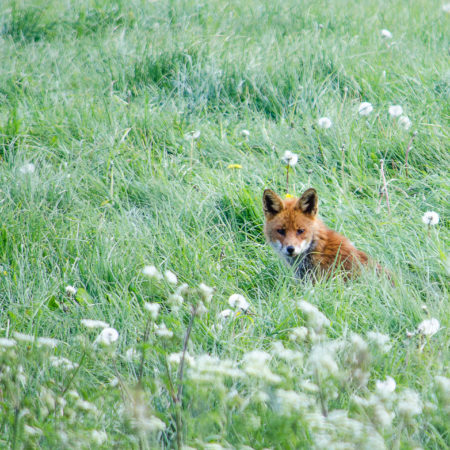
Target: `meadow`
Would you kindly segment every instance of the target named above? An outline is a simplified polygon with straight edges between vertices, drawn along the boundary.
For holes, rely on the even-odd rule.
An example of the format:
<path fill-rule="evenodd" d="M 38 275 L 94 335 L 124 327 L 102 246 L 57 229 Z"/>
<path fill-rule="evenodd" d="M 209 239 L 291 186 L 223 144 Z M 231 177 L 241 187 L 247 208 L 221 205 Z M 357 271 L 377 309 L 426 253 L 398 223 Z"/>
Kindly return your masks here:
<path fill-rule="evenodd" d="M 0 448 L 40 448 L 327 449 L 443 449 L 449 447 L 450 401 L 449 356 L 449 82 L 449 6 L 434 0 L 399 1 L 187 0 L 6 0 L 0 3 L 0 396 Z M 297 164 L 290 169 L 289 195 L 298 195 L 311 186 L 319 192 L 319 214 L 327 225 L 345 235 L 390 271 L 395 284 L 369 270 L 347 283 L 340 277 L 299 282 L 263 239 L 262 191 L 267 187 L 286 195 L 286 169 L 281 160 L 287 150 L 299 155 Z M 428 210 L 439 214 L 438 223 L 426 225 L 422 219 Z"/>

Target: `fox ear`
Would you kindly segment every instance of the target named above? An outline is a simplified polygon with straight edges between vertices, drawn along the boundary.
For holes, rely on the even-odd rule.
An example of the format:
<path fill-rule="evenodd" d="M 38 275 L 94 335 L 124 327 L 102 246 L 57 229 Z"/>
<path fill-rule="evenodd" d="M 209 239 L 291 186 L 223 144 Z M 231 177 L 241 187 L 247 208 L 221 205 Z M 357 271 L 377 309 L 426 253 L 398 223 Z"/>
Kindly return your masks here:
<path fill-rule="evenodd" d="M 318 196 L 316 190 L 311 188 L 306 190 L 303 194 L 298 201 L 296 206 L 305 214 L 313 216 L 313 217 L 317 215 L 318 209 Z"/>
<path fill-rule="evenodd" d="M 273 191 L 269 189 L 266 189 L 263 194 L 263 206 L 265 215 L 275 215 L 279 213 L 283 208 L 283 203 L 280 197 Z"/>

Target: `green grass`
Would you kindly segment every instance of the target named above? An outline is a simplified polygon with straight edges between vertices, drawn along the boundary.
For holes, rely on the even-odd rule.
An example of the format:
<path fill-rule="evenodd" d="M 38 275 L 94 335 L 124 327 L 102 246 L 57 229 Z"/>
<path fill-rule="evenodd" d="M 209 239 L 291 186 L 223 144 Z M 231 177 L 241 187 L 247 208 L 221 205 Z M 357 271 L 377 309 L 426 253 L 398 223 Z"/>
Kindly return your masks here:
<path fill-rule="evenodd" d="M 175 448 L 177 407 L 170 396 L 164 355 L 181 351 L 190 316 L 188 304 L 176 313 L 166 301 L 173 288 L 147 279 L 141 269 L 148 264 L 170 270 L 193 288 L 202 282 L 216 289 L 207 313 L 195 319 L 187 351 L 193 357 L 210 354 L 244 369 L 243 357 L 254 349 L 270 351 L 275 340 L 305 355 L 302 365 L 273 358 L 270 367 L 282 380 L 274 385 L 253 377 L 216 377 L 205 384 L 194 381 L 194 368 L 187 368 L 181 407 L 183 444 L 202 449 L 214 443 L 230 448 L 331 448 L 339 441 L 364 448 L 448 448 L 449 394 L 440 391 L 435 377 L 448 375 L 449 321 L 448 137 L 449 87 L 447 32 L 450 18 L 438 1 L 364 1 L 198 1 L 10 0 L 0 5 L 0 337 L 13 337 L 15 332 L 57 338 L 61 343 L 53 350 L 22 344 L 0 353 L 0 446 L 8 448 Z M 309 186 L 318 189 L 321 218 L 390 270 L 397 285 L 368 272 L 346 284 L 339 278 L 299 283 L 264 242 L 261 198 L 264 187 L 285 194 L 285 173 L 279 158 L 288 149 L 300 155 L 291 180 L 291 193 L 298 195 Z M 317 306 L 332 323 L 320 342 L 337 346 L 338 373 L 329 374 L 318 386 L 329 413 L 325 418 L 319 394 L 309 394 L 297 411 L 285 412 L 277 388 L 302 392 L 302 382 L 315 379 L 310 358 L 319 344 L 313 341 L 295 342 L 288 339 L 293 328 L 309 324 L 296 305 L 303 299 Z M 396 413 L 390 426 L 380 427 L 370 406 L 357 406 L 354 396 L 369 399 L 376 381 L 391 375 L 397 382 L 396 394 L 383 407 Z M 370 330 L 390 335 L 392 348 L 386 355 L 370 347 L 370 358 L 352 366 L 352 332 L 365 338 Z M 97 336 L 79 323 L 85 317 L 106 321 L 120 333 L 114 353 L 95 351 L 89 343 Z M 146 301 L 163 304 L 157 323 L 164 321 L 175 337 L 164 342 L 152 332 L 145 344 Z M 219 315 L 234 292 L 246 296 L 251 311 L 220 325 Z M 140 403 L 166 424 L 165 431 L 146 432 L 132 421 Z M 422 412 L 409 419 L 401 416 L 400 398 L 408 387 L 421 395 Z M 441 330 L 429 339 L 405 334 L 429 316 L 440 320 Z M 407 132 L 388 116 L 388 106 L 400 103 L 413 124 Z M 77 373 L 50 366 L 49 355 L 83 362 Z M 385 162 L 391 210 L 379 199 L 381 159 Z M 440 222 L 428 232 L 420 217 L 430 209 L 440 214 Z M 68 391 L 73 390 L 97 406 L 97 413 L 84 411 Z M 141 378 L 140 360 L 128 361 L 123 357 L 131 346 L 146 354 Z M 354 384 L 355 370 L 363 368 L 369 375 L 367 387 Z M 375 111 L 366 118 L 358 115 L 360 101 L 371 101 Z M 321 116 L 330 117 L 334 125 L 325 131 L 316 125 Z M 343 410 L 359 425 L 338 419 L 335 410 Z M 65 399 L 62 414 L 47 396 Z M 405 152 L 414 131 L 415 137 L 405 171 Z M 35 172 L 24 175 L 20 169 L 27 163 L 35 164 Z M 65 293 L 67 284 L 78 288 L 76 300 Z M 202 133 L 193 143 L 184 136 L 195 129 Z M 91 430 L 105 431 L 108 440 L 96 439 Z M 383 27 L 393 32 L 391 41 L 380 37 Z M 266 402 L 257 401 L 259 390 L 269 397 Z M 26 426 L 42 430 L 32 436 Z M 228 169 L 228 164 L 240 164 L 243 169 Z"/>

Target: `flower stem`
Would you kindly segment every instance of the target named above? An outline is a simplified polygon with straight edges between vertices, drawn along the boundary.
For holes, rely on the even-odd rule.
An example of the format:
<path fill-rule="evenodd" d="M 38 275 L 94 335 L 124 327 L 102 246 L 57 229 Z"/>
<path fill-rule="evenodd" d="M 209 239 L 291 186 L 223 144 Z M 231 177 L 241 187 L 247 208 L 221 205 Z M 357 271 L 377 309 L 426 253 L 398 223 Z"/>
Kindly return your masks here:
<path fill-rule="evenodd" d="M 290 193 L 289 192 L 289 167 L 291 166 L 287 165 L 286 168 L 286 194 Z"/>
<path fill-rule="evenodd" d="M 408 156 L 412 146 L 414 140 L 417 135 L 417 131 L 416 131 L 413 133 L 408 145 L 405 156 L 405 174 L 407 178 L 408 176 Z"/>
<path fill-rule="evenodd" d="M 391 212 L 390 207 L 389 197 L 387 188 L 387 184 L 384 171 L 384 161 L 382 158 L 380 161 L 380 170 L 383 182 L 383 190 L 386 197 L 386 201 L 389 214 Z"/>

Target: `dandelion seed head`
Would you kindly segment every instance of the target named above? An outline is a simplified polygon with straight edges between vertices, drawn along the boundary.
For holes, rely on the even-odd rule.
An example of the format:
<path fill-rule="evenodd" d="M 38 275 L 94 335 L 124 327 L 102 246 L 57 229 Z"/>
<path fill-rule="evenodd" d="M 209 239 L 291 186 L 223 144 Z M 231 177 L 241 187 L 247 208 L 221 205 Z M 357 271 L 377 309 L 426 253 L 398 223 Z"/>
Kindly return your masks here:
<path fill-rule="evenodd" d="M 23 166 L 19 168 L 19 172 L 25 175 L 26 174 L 31 174 L 35 172 L 36 166 L 32 163 L 26 163 L 28 164 L 24 164 Z"/>
<path fill-rule="evenodd" d="M 184 298 L 180 295 L 175 293 L 168 296 L 168 303 L 176 308 L 177 308 L 183 305 L 184 301 Z"/>
<path fill-rule="evenodd" d="M 320 332 L 326 327 L 330 327 L 331 323 L 324 314 L 319 311 L 317 307 L 303 300 L 298 303 L 299 309 L 306 315 L 307 321 L 308 326 L 315 330 L 316 332 Z"/>
<path fill-rule="evenodd" d="M 107 440 L 107 433 L 104 431 L 92 430 L 91 434 L 91 438 L 94 443 L 100 446 L 104 444 Z"/>
<path fill-rule="evenodd" d="M 161 274 L 157 268 L 153 265 L 147 265 L 142 269 L 142 273 L 152 279 L 154 279 L 158 281 L 161 280 L 163 276 Z"/>
<path fill-rule="evenodd" d="M 109 346 L 116 342 L 119 338 L 119 334 L 117 330 L 113 328 L 109 327 L 108 328 L 104 328 L 94 341 L 95 344 L 99 344 L 105 346 Z"/>
<path fill-rule="evenodd" d="M 421 414 L 422 410 L 422 403 L 419 394 L 413 390 L 409 389 L 405 389 L 399 394 L 397 407 L 399 415 L 409 419 L 416 415 Z"/>
<path fill-rule="evenodd" d="M 367 102 L 362 102 L 359 107 L 358 111 L 361 116 L 367 116 L 373 111 L 373 107 L 371 103 Z"/>
<path fill-rule="evenodd" d="M 426 336 L 432 336 L 438 332 L 440 328 L 440 324 L 438 320 L 435 318 L 430 318 L 432 319 L 427 319 L 423 321 L 419 324 L 417 329 L 418 333 L 419 333 Z"/>
<path fill-rule="evenodd" d="M 388 110 L 390 116 L 394 118 L 402 115 L 403 111 L 403 110 L 402 106 L 398 105 L 391 105 Z"/>
<path fill-rule="evenodd" d="M 183 353 L 184 352 L 180 352 L 176 353 L 168 354 L 167 359 L 168 363 L 172 365 L 178 365 L 180 364 Z M 195 362 L 194 358 L 187 352 L 186 351 L 184 358 L 185 363 L 189 366 L 194 366 Z"/>
<path fill-rule="evenodd" d="M 167 269 L 164 273 L 164 276 L 167 282 L 171 284 L 176 285 L 178 281 L 177 277 L 172 271 L 168 270 Z"/>
<path fill-rule="evenodd" d="M 144 309 L 149 312 L 152 319 L 154 320 L 157 318 L 161 305 L 158 303 L 154 303 L 146 302 L 144 305 Z"/>
<path fill-rule="evenodd" d="M 166 327 L 165 323 L 161 323 L 160 325 L 154 324 L 155 328 L 155 334 L 160 337 L 165 338 L 170 338 L 173 336 L 173 332 L 169 329 Z"/>
<path fill-rule="evenodd" d="M 230 318 L 233 312 L 231 309 L 225 309 L 219 313 L 219 318 L 222 319 L 226 319 Z"/>
<path fill-rule="evenodd" d="M 386 29 L 382 29 L 380 32 L 380 33 L 383 38 L 390 39 L 393 37 L 391 32 L 390 31 Z"/>
<path fill-rule="evenodd" d="M 426 211 L 422 217 L 422 222 L 427 225 L 436 225 L 439 221 L 439 216 L 436 212 L 430 211 Z"/>
<path fill-rule="evenodd" d="M 286 151 L 282 157 L 281 159 L 283 164 L 287 166 L 293 167 L 297 164 L 298 160 L 298 155 L 293 153 L 290 151 Z"/>
<path fill-rule="evenodd" d="M 303 341 L 307 338 L 308 334 L 308 330 L 307 328 L 302 326 L 303 327 L 297 327 L 292 329 L 290 334 L 289 335 L 289 339 L 293 341 Z"/>
<path fill-rule="evenodd" d="M 238 308 L 242 310 L 242 311 L 246 311 L 248 310 L 250 305 L 249 304 L 244 297 L 240 294 L 232 294 L 229 298 L 228 302 L 231 307 L 234 308 Z"/>
<path fill-rule="evenodd" d="M 241 132 L 242 136 L 246 138 L 249 137 L 250 133 L 249 130 L 245 129 L 244 128 Z"/>
<path fill-rule="evenodd" d="M 381 397 L 383 398 L 387 398 L 394 392 L 396 388 L 396 384 L 395 380 L 391 377 L 389 376 L 388 375 L 384 381 L 378 380 L 376 381 L 375 385 L 377 394 Z"/>
<path fill-rule="evenodd" d="M 399 126 L 406 130 L 407 130 L 411 127 L 412 123 L 408 116 L 404 115 L 403 115 L 399 117 L 398 122 Z"/>
<path fill-rule="evenodd" d="M 332 125 L 332 120 L 327 117 L 323 117 L 318 120 L 318 125 L 320 128 L 329 129 Z"/>
<path fill-rule="evenodd" d="M 214 290 L 213 288 L 208 286 L 204 283 L 200 283 L 199 288 L 200 293 L 203 299 L 206 303 L 210 303 L 211 300 L 214 292 Z"/>
<path fill-rule="evenodd" d="M 199 130 L 193 130 L 195 131 L 191 131 L 185 134 L 184 137 L 185 140 L 189 140 L 191 141 L 196 140 L 200 137 L 201 133 Z"/>
<path fill-rule="evenodd" d="M 68 285 L 67 287 L 66 285 L 65 291 L 68 296 L 75 296 L 77 292 L 77 290 L 74 286 Z"/>
<path fill-rule="evenodd" d="M 95 413 L 98 411 L 94 404 L 93 404 L 88 401 L 78 398 L 75 403 L 75 406 L 80 409 L 84 411 L 89 412 Z"/>
<path fill-rule="evenodd" d="M 390 337 L 387 335 L 377 332 L 370 331 L 367 334 L 368 341 L 374 344 L 381 352 L 385 353 L 389 351 L 391 347 L 390 341 Z"/>
<path fill-rule="evenodd" d="M 110 327 L 109 326 L 109 324 L 105 322 L 100 320 L 86 319 L 82 319 L 81 322 L 81 324 L 87 328 L 91 329 L 98 328 L 102 328 L 102 329 Z"/>

